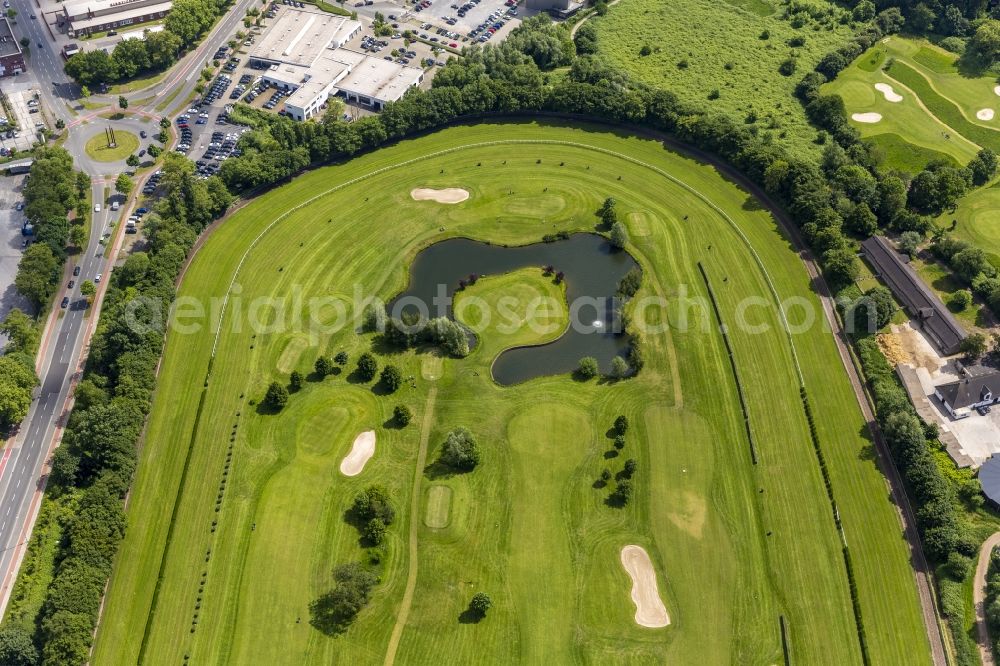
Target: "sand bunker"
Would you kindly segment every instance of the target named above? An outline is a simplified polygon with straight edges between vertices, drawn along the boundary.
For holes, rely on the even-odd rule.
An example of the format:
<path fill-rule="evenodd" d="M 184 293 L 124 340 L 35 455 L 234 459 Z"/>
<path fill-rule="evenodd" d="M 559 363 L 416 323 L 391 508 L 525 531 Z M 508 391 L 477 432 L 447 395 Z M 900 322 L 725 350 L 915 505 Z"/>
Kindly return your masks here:
<path fill-rule="evenodd" d="M 882 93 L 886 100 L 893 103 L 897 103 L 902 101 L 903 97 L 894 91 L 893 87 L 891 85 L 884 83 L 874 84 L 875 89 Z"/>
<path fill-rule="evenodd" d="M 469 192 L 460 188 L 432 189 L 428 188 L 416 188 L 411 191 L 411 197 L 415 200 L 419 201 L 428 200 L 444 204 L 455 204 L 469 199 Z"/>
<path fill-rule="evenodd" d="M 881 113 L 869 112 L 867 113 L 856 113 L 852 115 L 852 119 L 857 122 L 870 124 L 879 123 L 882 119 Z"/>
<path fill-rule="evenodd" d="M 635 621 L 641 626 L 652 628 L 663 627 L 669 625 L 669 617 L 658 592 L 655 571 L 647 553 L 642 547 L 635 545 L 628 545 L 622 548 L 620 556 L 622 565 L 632 580 L 631 599 L 636 606 Z"/>
<path fill-rule="evenodd" d="M 994 87 L 994 91 L 996 95 L 1000 96 L 1000 85 L 998 85 Z"/>
<path fill-rule="evenodd" d="M 977 112 L 976 116 L 979 120 L 988 121 L 993 119 L 995 114 L 994 110 L 988 108 L 986 109 L 982 109 Z"/>
<path fill-rule="evenodd" d="M 376 437 L 374 431 L 364 431 L 355 438 L 351 451 L 343 460 L 340 466 L 340 472 L 346 476 L 352 477 L 361 473 L 365 465 L 374 453 L 375 449 Z"/>

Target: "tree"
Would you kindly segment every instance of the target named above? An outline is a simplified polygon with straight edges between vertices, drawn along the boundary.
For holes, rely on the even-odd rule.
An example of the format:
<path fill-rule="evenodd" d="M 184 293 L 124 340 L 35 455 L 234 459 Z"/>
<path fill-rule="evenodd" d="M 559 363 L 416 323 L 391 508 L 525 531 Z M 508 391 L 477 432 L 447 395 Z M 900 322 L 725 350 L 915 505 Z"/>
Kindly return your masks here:
<path fill-rule="evenodd" d="M 842 287 L 854 282 L 860 274 L 860 266 L 858 260 L 853 251 L 847 248 L 836 248 L 823 253 L 823 266 L 829 281 L 838 287 Z"/>
<path fill-rule="evenodd" d="M 856 334 L 873 334 L 887 325 L 896 309 L 895 302 L 889 290 L 879 285 L 869 290 L 855 305 L 853 309 L 853 315 L 848 323 L 849 332 Z"/>
<path fill-rule="evenodd" d="M 132 189 L 133 183 L 130 177 L 126 173 L 121 173 L 117 178 L 115 184 L 115 191 L 124 196 L 128 196 Z"/>
<path fill-rule="evenodd" d="M 619 433 L 615 435 L 613 442 L 616 449 L 620 451 L 625 447 L 626 441 L 624 434 Z"/>
<path fill-rule="evenodd" d="M 867 203 L 862 202 L 854 207 L 846 219 L 849 228 L 855 233 L 864 237 L 873 235 L 878 230 L 878 219 L 872 211 Z"/>
<path fill-rule="evenodd" d="M 366 606 L 370 598 L 371 589 L 378 583 L 378 578 L 359 563 L 354 562 L 338 566 L 332 573 L 337 586 L 331 591 L 309 604 L 312 617 L 312 623 L 326 633 L 331 634 L 344 631 L 360 610 Z"/>
<path fill-rule="evenodd" d="M 974 56 L 979 61 L 979 65 L 987 68 L 1000 59 L 1000 21 L 992 19 L 986 19 L 980 23 L 967 45 L 967 52 Z"/>
<path fill-rule="evenodd" d="M 20 627 L 17 623 L 11 622 L 4 629 L 0 630 L 0 664 L 7 666 L 33 666 L 39 662 L 39 656 L 29 633 Z"/>
<path fill-rule="evenodd" d="M 583 379 L 591 379 L 599 374 L 599 368 L 596 358 L 592 357 L 584 357 L 580 359 L 577 370 L 577 374 Z"/>
<path fill-rule="evenodd" d="M 611 376 L 617 379 L 621 379 L 627 376 L 629 369 L 628 363 L 620 356 L 615 356 L 611 364 Z"/>
<path fill-rule="evenodd" d="M 373 355 L 369 352 L 365 352 L 358 358 L 357 369 L 358 377 L 365 382 L 371 381 L 376 376 L 378 369 L 377 361 Z"/>
<path fill-rule="evenodd" d="M 901 234 L 899 244 L 902 251 L 911 257 L 916 256 L 919 245 L 923 242 L 923 237 L 920 233 L 913 231 L 907 231 Z"/>
<path fill-rule="evenodd" d="M 328 357 L 321 355 L 315 360 L 314 369 L 315 373 L 321 378 L 325 377 L 331 373 L 333 369 L 333 366 Z"/>
<path fill-rule="evenodd" d="M 289 387 L 291 391 L 298 391 L 302 389 L 303 383 L 303 378 L 302 374 L 298 371 L 294 371 L 290 374 L 289 383 Z"/>
<path fill-rule="evenodd" d="M 287 403 L 289 398 L 289 393 L 286 387 L 277 382 L 271 382 L 266 392 L 264 401 L 265 405 L 277 411 L 281 410 Z"/>
<path fill-rule="evenodd" d="M 387 531 L 385 523 L 377 517 L 368 521 L 364 528 L 363 535 L 364 539 L 372 545 L 377 546 L 382 545 Z"/>
<path fill-rule="evenodd" d="M 630 479 L 626 478 L 622 478 L 617 483 L 616 489 L 613 494 L 613 500 L 623 506 L 629 502 L 633 493 L 633 485 Z"/>
<path fill-rule="evenodd" d="M 615 248 L 622 249 L 629 243 L 629 235 L 624 225 L 620 222 L 616 222 L 611 226 L 610 241 Z"/>
<path fill-rule="evenodd" d="M 954 254 L 949 262 L 951 267 L 962 279 L 971 284 L 980 274 L 990 277 L 996 276 L 996 269 L 989 260 L 985 252 L 977 247 L 969 247 Z"/>
<path fill-rule="evenodd" d="M 484 617 L 492 606 L 492 602 L 490 598 L 486 593 L 478 592 L 472 598 L 469 605 L 469 610 L 480 618 Z"/>
<path fill-rule="evenodd" d="M 88 280 L 84 280 L 80 286 L 80 293 L 89 299 L 96 294 L 96 285 L 92 281 Z"/>
<path fill-rule="evenodd" d="M 74 247 L 81 249 L 83 249 L 84 245 L 87 241 L 86 232 L 82 225 L 74 225 L 70 228 L 69 237 L 69 243 Z"/>
<path fill-rule="evenodd" d="M 867 22 L 874 18 L 876 13 L 876 8 L 874 3 L 870 0 L 862 0 L 853 8 L 852 15 L 853 19 L 858 22 Z"/>
<path fill-rule="evenodd" d="M 59 276 L 59 261 L 47 243 L 34 243 L 23 254 L 19 263 L 14 283 L 18 291 L 32 301 L 36 307 L 40 307 L 50 299 Z"/>
<path fill-rule="evenodd" d="M 396 366 L 388 365 L 383 368 L 380 377 L 380 382 L 389 393 L 394 393 L 400 386 L 402 382 L 402 375 L 400 370 Z"/>
<path fill-rule="evenodd" d="M 0 358 L 0 431 L 4 430 L 24 419 L 30 407 L 33 388 L 37 385 L 38 381 L 33 369 L 13 357 L 4 356 Z"/>
<path fill-rule="evenodd" d="M 128 99 L 123 96 L 119 96 L 118 101 L 118 105 L 120 109 L 124 110 L 128 108 Z M 125 41 L 131 41 L 130 39 Z"/>
<path fill-rule="evenodd" d="M 126 159 L 126 164 L 131 167 L 137 167 L 140 163 L 138 156 L 134 154 L 130 154 Z"/>
<path fill-rule="evenodd" d="M 40 337 L 39 331 L 33 319 L 18 308 L 13 308 L 0 323 L 0 332 L 6 335 L 10 341 L 4 350 L 7 354 L 18 352 L 26 353 L 33 355 Z"/>
<path fill-rule="evenodd" d="M 477 466 L 480 460 L 480 454 L 476 440 L 468 430 L 463 427 L 459 427 L 449 432 L 442 447 L 441 458 L 442 462 L 448 466 L 461 471 L 471 471 Z"/>
<path fill-rule="evenodd" d="M 623 473 L 625 477 L 631 479 L 634 475 L 636 471 L 637 467 L 637 461 L 631 458 L 625 461 L 623 469 Z"/>
<path fill-rule="evenodd" d="M 356 495 L 353 502 L 351 511 L 361 524 L 366 525 L 373 519 L 378 519 L 385 525 L 391 525 L 395 516 L 395 511 L 387 491 L 383 485 L 370 485 Z"/>
<path fill-rule="evenodd" d="M 398 405 L 394 408 L 393 417 L 398 426 L 403 427 L 407 426 L 412 421 L 412 412 L 406 405 Z"/>
<path fill-rule="evenodd" d="M 165 117 L 164 117 L 159 120 L 159 126 L 163 129 L 169 129 L 171 125 L 169 118 Z"/>
<path fill-rule="evenodd" d="M 988 342 L 986 336 L 980 333 L 974 333 L 967 336 L 960 345 L 960 351 L 969 358 L 974 360 L 980 358 L 985 355 L 988 349 Z"/>
<path fill-rule="evenodd" d="M 342 366 L 346 364 L 348 360 L 348 355 L 346 351 L 339 351 L 334 358 L 334 362 L 338 365 Z"/>
<path fill-rule="evenodd" d="M 993 178 L 997 170 L 997 156 L 992 150 L 985 148 L 980 150 L 976 157 L 972 159 L 968 165 L 972 178 L 973 184 L 979 186 L 983 185 Z"/>
<path fill-rule="evenodd" d="M 952 294 L 949 300 L 949 304 L 954 311 L 959 312 L 964 311 L 972 302 L 972 295 L 970 291 L 963 289 L 957 291 Z"/>
<path fill-rule="evenodd" d="M 628 418 L 624 415 L 619 415 L 614 422 L 614 431 L 618 434 L 622 435 L 626 434 L 629 428 L 629 422 Z"/>

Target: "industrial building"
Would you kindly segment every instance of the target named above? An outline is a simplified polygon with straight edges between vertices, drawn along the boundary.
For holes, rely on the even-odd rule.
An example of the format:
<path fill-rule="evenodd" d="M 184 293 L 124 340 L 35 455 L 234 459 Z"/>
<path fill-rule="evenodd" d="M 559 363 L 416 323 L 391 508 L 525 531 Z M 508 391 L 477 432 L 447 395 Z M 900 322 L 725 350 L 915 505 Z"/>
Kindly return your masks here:
<path fill-rule="evenodd" d="M 564 19 L 570 17 L 584 6 L 584 2 L 577 0 L 526 0 L 526 9 L 538 12 L 544 11 L 548 12 L 558 18 Z"/>
<path fill-rule="evenodd" d="M 883 236 L 873 236 L 861 243 L 862 251 L 877 276 L 886 284 L 893 294 L 904 306 L 913 321 L 938 348 L 946 355 L 957 353 L 966 335 L 965 330 L 936 294 L 928 287 L 904 258 L 894 250 Z"/>
<path fill-rule="evenodd" d="M 6 18 L 0 18 L 0 76 L 10 76 L 19 74 L 25 71 L 25 64 L 22 50 L 18 41 L 13 35 L 9 22 Z"/>
<path fill-rule="evenodd" d="M 388 102 L 398 100 L 411 87 L 419 85 L 423 79 L 423 70 L 398 64 L 344 48 L 345 44 L 362 32 L 362 23 L 346 17 L 308 10 L 283 8 L 281 15 L 249 54 L 250 65 L 266 70 L 262 76 L 264 82 L 279 89 L 295 91 L 284 101 L 284 110 L 289 117 L 301 121 L 314 117 L 331 96 L 342 95 L 347 99 L 379 110 Z"/>
<path fill-rule="evenodd" d="M 71 0 L 63 5 L 61 13 L 58 17 L 58 24 L 67 26 L 68 36 L 73 38 L 164 18 L 172 7 L 172 0 Z"/>

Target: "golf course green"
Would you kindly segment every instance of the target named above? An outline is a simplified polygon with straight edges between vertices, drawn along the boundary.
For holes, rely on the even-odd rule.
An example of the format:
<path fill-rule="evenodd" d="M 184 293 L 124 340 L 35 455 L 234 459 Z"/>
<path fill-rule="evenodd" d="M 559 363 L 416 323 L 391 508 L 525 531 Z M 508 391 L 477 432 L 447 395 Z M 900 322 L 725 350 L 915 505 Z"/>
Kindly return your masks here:
<path fill-rule="evenodd" d="M 186 270 L 177 294 L 187 304 L 169 332 L 127 513 L 128 528 L 107 593 L 91 664 L 568 663 L 783 663 L 783 642 L 792 664 L 860 664 L 859 615 L 872 664 L 929 663 L 929 651 L 907 548 L 859 408 L 804 266 L 766 208 L 711 167 L 666 149 L 662 142 L 603 127 L 522 120 L 452 127 L 305 174 L 239 208 L 210 233 Z M 355 294 L 389 300 L 406 288 L 413 258 L 437 241 L 460 237 L 513 246 L 539 242 L 544 235 L 602 230 L 596 211 L 609 196 L 630 235 L 625 249 L 642 267 L 643 285 L 627 308 L 643 342 L 644 368 L 628 380 L 549 375 L 504 388 L 491 379 L 491 363 L 506 348 L 555 340 L 567 322 L 565 288 L 539 267 L 481 279 L 460 294 L 455 311 L 482 339 L 465 359 L 424 347 L 400 351 L 375 334 L 359 332 Z M 367 604 L 343 633 L 332 634 L 315 616 L 316 601 L 335 587 L 333 568 L 357 561 L 380 578 Z M 659 629 L 639 626 L 620 550 L 632 543 L 648 552 L 670 624 Z M 385 487 L 396 511 L 381 548 L 367 547 L 345 515 L 357 493 L 373 483 Z M 444 440 L 459 426 L 472 432 L 482 456 L 473 471 L 455 472 L 438 462 Z M 699 264 L 712 286 L 739 371 L 758 462 L 753 464 L 737 385 Z M 800 380 L 809 395 L 843 529 L 836 526 L 800 395 Z M 354 369 L 362 353 L 401 370 L 399 390 L 361 380 Z M 355 477 L 339 470 L 360 432 L 376 431 L 375 452 Z M 259 404 L 271 382 L 288 383 L 293 370 L 307 378 L 278 413 Z M 465 189 L 469 198 L 456 203 L 413 199 L 415 189 Z M 465 302 L 474 297 L 491 309 L 508 295 L 509 331 Z M 556 301 L 539 331 L 527 326 L 531 301 L 541 297 Z M 612 495 L 628 460 L 635 460 L 631 497 L 624 505 Z M 318 356 L 348 355 L 342 370 L 321 378 L 312 372 Z M 469 601 L 482 591 L 494 604 L 484 619 L 470 620 Z M 849 543 L 860 613 L 854 613 L 842 547 Z M 630 422 L 620 451 L 611 428 L 620 414 Z M 413 412 L 412 422 L 402 428 L 393 415 L 400 404 Z M 341 327 L 334 302 L 348 303 Z"/>
<path fill-rule="evenodd" d="M 1000 94 L 994 77 L 961 72 L 957 64 L 958 56 L 924 40 L 892 36 L 868 50 L 822 89 L 824 94 L 842 95 L 852 125 L 883 150 L 887 165 L 912 173 L 918 172 L 931 160 L 944 158 L 963 166 L 982 148 L 1000 149 Z"/>

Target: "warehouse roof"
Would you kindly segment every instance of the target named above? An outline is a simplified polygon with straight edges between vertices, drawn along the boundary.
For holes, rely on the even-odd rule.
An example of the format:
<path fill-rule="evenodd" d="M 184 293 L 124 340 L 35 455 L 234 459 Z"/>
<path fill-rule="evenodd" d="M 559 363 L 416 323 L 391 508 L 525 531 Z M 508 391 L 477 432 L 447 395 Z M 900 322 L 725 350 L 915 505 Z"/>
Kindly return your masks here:
<path fill-rule="evenodd" d="M 340 89 L 364 96 L 386 101 L 395 100 L 402 96 L 408 88 L 418 83 L 423 75 L 423 70 L 372 57 L 366 57 L 337 85 Z"/>
<path fill-rule="evenodd" d="M 308 67 L 314 64 L 332 42 L 338 45 L 362 27 L 359 22 L 346 17 L 325 13 L 297 9 L 282 11 L 277 20 L 264 34 L 257 45 L 250 52 L 250 59 L 266 60 Z"/>
<path fill-rule="evenodd" d="M 17 39 L 14 38 L 9 22 L 5 17 L 0 20 L 0 57 L 12 56 L 21 53 L 21 49 Z"/>
<path fill-rule="evenodd" d="M 923 281 L 909 264 L 892 248 L 883 236 L 873 236 L 862 243 L 863 252 L 879 276 L 922 328 L 926 335 L 946 354 L 956 353 L 962 340 L 966 337 L 966 332 L 940 299 Z"/>

